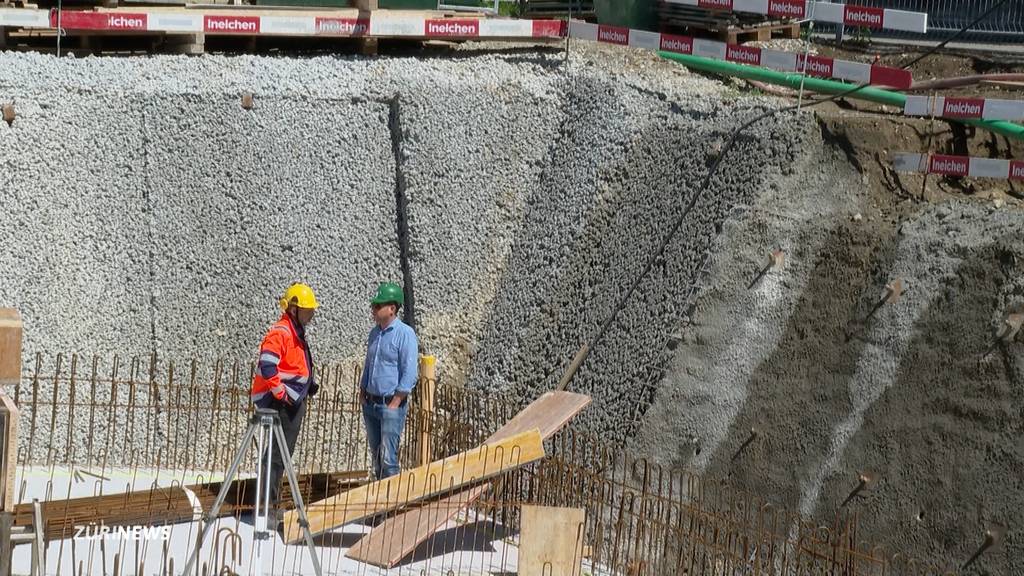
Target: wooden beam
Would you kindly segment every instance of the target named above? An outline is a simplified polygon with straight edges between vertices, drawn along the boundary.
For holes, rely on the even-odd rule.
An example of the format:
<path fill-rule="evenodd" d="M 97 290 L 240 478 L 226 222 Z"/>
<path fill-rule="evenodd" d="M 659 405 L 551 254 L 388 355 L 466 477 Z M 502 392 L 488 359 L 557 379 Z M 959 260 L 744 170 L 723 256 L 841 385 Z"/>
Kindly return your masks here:
<path fill-rule="evenodd" d="M 15 488 L 15 475 L 17 464 L 17 451 L 19 412 L 17 407 L 9 395 L 13 395 L 20 384 L 23 326 L 20 316 L 15 309 L 0 309 L 0 510 L 12 513 Z"/>
<path fill-rule="evenodd" d="M 420 403 L 419 408 L 421 425 L 419 430 L 418 447 L 418 463 L 421 467 L 433 461 L 432 450 L 432 428 L 434 416 L 434 404 L 436 384 L 436 356 L 420 356 L 420 383 L 419 395 Z"/>
<path fill-rule="evenodd" d="M 420 508 L 408 510 L 386 520 L 361 539 L 345 553 L 347 557 L 384 568 L 392 568 L 432 535 L 443 527 L 456 515 L 486 493 L 490 486 L 485 484 L 458 493 L 428 504 Z M 539 429 L 543 439 L 549 439 L 592 401 L 589 396 L 563 391 L 547 392 L 529 405 L 486 441 L 496 442 L 532 428 Z"/>
<path fill-rule="evenodd" d="M 379 9 L 379 0 L 353 0 L 353 6 L 360 11 L 360 17 L 370 18 L 370 13 Z M 365 56 L 376 56 L 378 52 L 379 43 L 377 38 L 361 38 L 359 41 L 359 53 Z"/>
<path fill-rule="evenodd" d="M 542 574 L 546 576 L 580 576 L 584 545 L 585 511 L 580 508 L 568 508 L 522 505 L 520 540 L 518 550 L 518 570 L 520 574 Z"/>
<path fill-rule="evenodd" d="M 43 527 L 45 523 L 41 505 L 36 498 L 33 502 L 33 524 L 36 528 L 33 535 L 32 558 L 32 567 L 31 576 L 44 576 L 46 565 L 46 548 L 44 538 Z"/>
<path fill-rule="evenodd" d="M 14 507 L 15 481 L 15 476 L 17 468 L 18 440 L 20 413 L 13 401 L 4 391 L 0 390 L 0 511 L 13 511 Z"/>
<path fill-rule="evenodd" d="M 185 491 L 190 490 L 204 511 L 210 511 L 222 485 L 221 481 L 181 487 L 166 487 L 44 502 L 40 505 L 40 516 L 46 520 L 39 532 L 48 540 L 60 540 L 74 537 L 76 525 L 85 525 L 93 522 L 112 527 L 140 525 L 166 525 L 192 521 L 195 515 L 193 501 Z M 332 496 L 366 483 L 370 475 L 367 471 L 320 473 L 298 476 L 299 485 L 304 501 L 317 500 Z M 233 481 L 217 517 L 226 517 L 252 512 L 255 489 L 255 477 Z M 18 504 L 14 510 L 16 526 L 37 526 L 34 504 Z M 293 493 L 289 482 L 286 478 L 282 487 L 280 507 L 286 509 L 294 506 Z"/>
<path fill-rule="evenodd" d="M 1024 90 L 1024 82 L 1010 81 L 983 80 L 978 83 L 987 86 L 993 86 L 1007 89 L 1008 90 Z"/>
<path fill-rule="evenodd" d="M 12 564 L 13 554 L 12 535 L 13 517 L 11 513 L 7 512 L 0 512 L 0 576 L 10 576 L 12 572 Z"/>
<path fill-rule="evenodd" d="M 436 462 L 431 463 L 309 505 L 307 511 L 310 529 L 314 535 L 421 500 L 447 493 L 477 481 L 484 480 L 543 458 L 544 452 L 540 430 L 533 430 L 509 437 L 503 441 L 484 444 L 477 448 Z M 284 517 L 284 540 L 291 545 L 303 539 L 303 531 L 299 524 L 299 517 L 297 511 L 290 511 Z"/>
<path fill-rule="evenodd" d="M 19 314 L 16 310 L 8 308 L 0 308 L 0 387 L 6 389 L 10 386 L 16 386 L 20 383 L 21 371 L 21 363 L 23 324 Z"/>

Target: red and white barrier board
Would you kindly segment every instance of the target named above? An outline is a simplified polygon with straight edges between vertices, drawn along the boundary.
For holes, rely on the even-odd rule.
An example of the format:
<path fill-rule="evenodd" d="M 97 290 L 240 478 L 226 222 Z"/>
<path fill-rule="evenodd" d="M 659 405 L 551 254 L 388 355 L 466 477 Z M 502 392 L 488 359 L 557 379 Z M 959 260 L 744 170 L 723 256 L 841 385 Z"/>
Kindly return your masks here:
<path fill-rule="evenodd" d="M 934 96 L 908 96 L 905 105 L 904 114 L 910 116 L 933 116 L 946 118 L 967 119 L 1004 120 L 1013 121 L 1024 120 L 1024 101 L 989 99 Z"/>
<path fill-rule="evenodd" d="M 574 20 L 569 22 L 569 33 L 571 37 L 650 50 L 692 55 L 764 67 L 787 72 L 805 72 L 812 76 L 905 89 L 910 87 L 913 81 L 911 73 L 905 70 L 810 55 L 805 59 L 803 54 L 722 43 L 717 41 L 594 24 Z"/>
<path fill-rule="evenodd" d="M 306 15 L 299 13 L 272 15 L 254 15 L 216 11 L 212 13 L 197 10 L 167 11 L 105 11 L 65 10 L 59 13 L 55 10 L 2 9 L 0 13 L 0 26 L 78 30 L 137 32 L 202 33 L 210 35 L 252 35 L 372 37 L 406 37 L 440 39 L 505 38 L 560 38 L 565 36 L 565 22 L 558 20 L 464 19 L 431 19 L 421 14 L 411 15 L 398 11 L 372 12 L 369 17 L 346 16 L 342 11 L 337 17 L 321 15 Z"/>
<path fill-rule="evenodd" d="M 991 159 L 944 155 L 927 155 L 908 153 L 894 155 L 894 168 L 900 172 L 913 172 L 968 177 L 1024 180 L 1024 161 L 1014 160 Z"/>
<path fill-rule="evenodd" d="M 927 32 L 927 13 L 922 13 L 827 2 L 816 2 L 808 0 L 665 0 L 669 3 L 722 11 L 744 12 L 786 18 L 804 19 L 878 29 L 887 29 L 923 33 Z"/>

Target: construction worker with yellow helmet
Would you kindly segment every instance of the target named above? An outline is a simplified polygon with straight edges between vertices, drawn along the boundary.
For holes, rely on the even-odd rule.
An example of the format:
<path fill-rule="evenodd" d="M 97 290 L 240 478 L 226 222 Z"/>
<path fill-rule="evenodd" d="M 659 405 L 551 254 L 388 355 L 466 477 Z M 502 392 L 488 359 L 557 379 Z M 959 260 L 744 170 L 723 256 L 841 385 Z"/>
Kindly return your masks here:
<path fill-rule="evenodd" d="M 306 409 L 305 397 L 315 395 L 318 389 L 314 376 L 312 355 L 306 337 L 305 329 L 311 321 L 319 305 L 313 291 L 308 285 L 297 283 L 289 287 L 279 302 L 283 315 L 267 332 L 260 346 L 257 370 L 252 383 L 251 400 L 257 407 L 277 410 L 285 437 L 289 454 L 293 453 Z M 283 460 L 279 451 L 275 450 L 270 465 L 270 495 L 272 506 L 276 507 L 279 500 L 280 480 L 284 470 Z M 272 526 L 280 519 L 281 511 L 276 510 L 270 519 Z"/>

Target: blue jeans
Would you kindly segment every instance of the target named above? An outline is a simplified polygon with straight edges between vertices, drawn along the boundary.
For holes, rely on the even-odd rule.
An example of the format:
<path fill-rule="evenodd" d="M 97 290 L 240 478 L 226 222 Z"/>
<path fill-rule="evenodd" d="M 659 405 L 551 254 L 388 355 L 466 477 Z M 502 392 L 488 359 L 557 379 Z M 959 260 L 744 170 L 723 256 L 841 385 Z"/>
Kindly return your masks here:
<path fill-rule="evenodd" d="M 400 474 L 400 467 L 398 458 L 400 439 L 406 418 L 408 402 L 396 409 L 388 408 L 386 404 L 376 403 L 369 400 L 362 405 L 363 418 L 366 430 L 368 443 L 372 459 L 373 473 L 377 480 Z"/>

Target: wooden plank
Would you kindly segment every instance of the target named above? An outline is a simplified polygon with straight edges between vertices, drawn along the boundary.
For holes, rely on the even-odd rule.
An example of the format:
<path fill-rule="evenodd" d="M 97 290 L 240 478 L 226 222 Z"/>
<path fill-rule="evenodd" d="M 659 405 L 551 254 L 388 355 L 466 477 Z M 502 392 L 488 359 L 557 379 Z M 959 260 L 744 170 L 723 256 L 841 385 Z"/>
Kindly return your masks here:
<path fill-rule="evenodd" d="M 4 307 L 0 312 L 0 386 L 5 388 L 18 385 L 21 375 L 22 336 L 23 326 L 20 316 L 16 310 Z"/>
<path fill-rule="evenodd" d="M 40 502 L 37 500 L 33 500 L 33 524 L 36 528 L 33 535 L 32 558 L 32 569 L 31 576 L 44 576 L 46 565 L 46 549 L 42 527 L 45 523 Z"/>
<path fill-rule="evenodd" d="M 304 502 L 317 501 L 369 483 L 369 471 L 352 471 L 348 472 L 314 473 L 298 475 L 299 489 Z M 233 481 L 227 494 L 219 516 L 230 516 L 239 513 L 251 512 L 253 505 L 253 497 L 255 493 L 255 477 Z M 222 481 L 198 485 L 188 486 L 206 511 L 211 509 L 222 486 Z M 284 477 L 278 506 L 282 509 L 290 509 L 294 507 L 294 495 L 288 479 Z"/>
<path fill-rule="evenodd" d="M 503 439 L 533 428 L 539 429 L 543 438 L 547 439 L 563 427 L 577 414 L 590 404 L 591 398 L 586 395 L 562 391 L 552 391 L 544 394 L 529 405 L 490 437 L 487 441 L 492 442 Z"/>
<path fill-rule="evenodd" d="M 542 574 L 546 576 L 580 576 L 583 553 L 583 543 L 585 520 L 585 509 L 522 505 L 520 540 L 518 551 L 518 570 L 520 574 Z"/>
<path fill-rule="evenodd" d="M 347 557 L 384 568 L 392 568 L 424 541 L 447 524 L 454 516 L 485 494 L 490 486 L 486 484 L 466 490 L 413 510 L 408 510 L 386 520 L 361 539 L 345 553 Z M 498 441 L 528 429 L 537 428 L 544 439 L 549 439 L 592 401 L 589 396 L 563 391 L 554 391 L 546 393 L 529 405 L 490 437 L 487 442 Z"/>
<path fill-rule="evenodd" d="M 166 525 L 192 521 L 195 514 L 192 501 L 181 487 L 165 487 L 137 491 L 42 502 L 41 507 L 46 521 L 42 533 L 49 540 L 59 540 L 75 536 L 75 526 L 99 523 L 112 527 L 140 525 Z M 369 476 L 367 471 L 320 473 L 299 476 L 299 489 L 305 501 L 317 500 L 332 496 L 366 483 Z M 255 492 L 255 477 L 233 481 L 217 517 L 227 517 L 250 512 L 253 507 L 252 497 Z M 222 481 L 186 486 L 193 493 L 204 511 L 210 511 L 222 485 Z M 21 504 L 14 507 L 16 526 L 35 526 L 33 504 Z M 280 506 L 284 509 L 292 508 L 294 503 L 290 484 L 286 478 L 282 488 Z"/>
<path fill-rule="evenodd" d="M 1004 88 L 1010 90 L 1024 90 L 1024 82 L 991 80 L 983 80 L 979 82 L 982 85 Z"/>
<path fill-rule="evenodd" d="M 378 52 L 379 42 L 377 38 L 361 38 L 359 41 L 359 54 L 366 56 L 376 56 Z M 378 0 L 353 0 L 353 5 L 359 10 L 361 15 L 364 13 L 376 11 L 380 8 Z"/>
<path fill-rule="evenodd" d="M 317 534 L 421 500 L 439 495 L 478 481 L 493 477 L 501 473 L 539 460 L 545 456 L 540 430 L 534 429 L 497 442 L 486 443 L 475 449 L 413 469 L 310 505 L 307 510 L 311 533 Z M 284 516 L 285 542 L 296 543 L 302 541 L 303 535 L 297 511 L 290 511 Z"/>
<path fill-rule="evenodd" d="M 0 390 L 0 510 L 9 512 L 14 510 L 15 476 L 17 467 L 18 435 L 20 413 L 13 401 L 4 391 Z"/>
<path fill-rule="evenodd" d="M 12 572 L 13 546 L 12 545 L 12 528 L 13 518 L 11 513 L 7 512 L 0 512 L 0 576 L 10 576 Z"/>
<path fill-rule="evenodd" d="M 19 526 L 31 526 L 47 540 L 71 539 L 76 535 L 75 526 L 103 522 L 106 526 L 161 525 L 193 520 L 193 505 L 182 488 L 174 487 L 99 496 L 47 501 L 40 503 L 40 511 L 45 524 L 37 526 L 36 513 L 34 503 L 19 504 L 15 508 L 15 524 Z"/>
<path fill-rule="evenodd" d="M 421 384 L 419 392 L 420 406 L 419 404 L 421 426 L 419 431 L 418 446 L 418 464 L 422 466 L 433 461 L 432 442 L 436 380 L 436 357 L 431 355 L 420 356 L 420 376 Z"/>
<path fill-rule="evenodd" d="M 16 394 L 16 389 L 20 385 L 23 326 L 19 313 L 14 309 L 0 309 L 0 510 L 9 512 L 13 511 L 13 499 L 15 488 L 15 474 L 17 463 L 17 443 L 19 412 L 16 406 L 9 396 Z"/>

